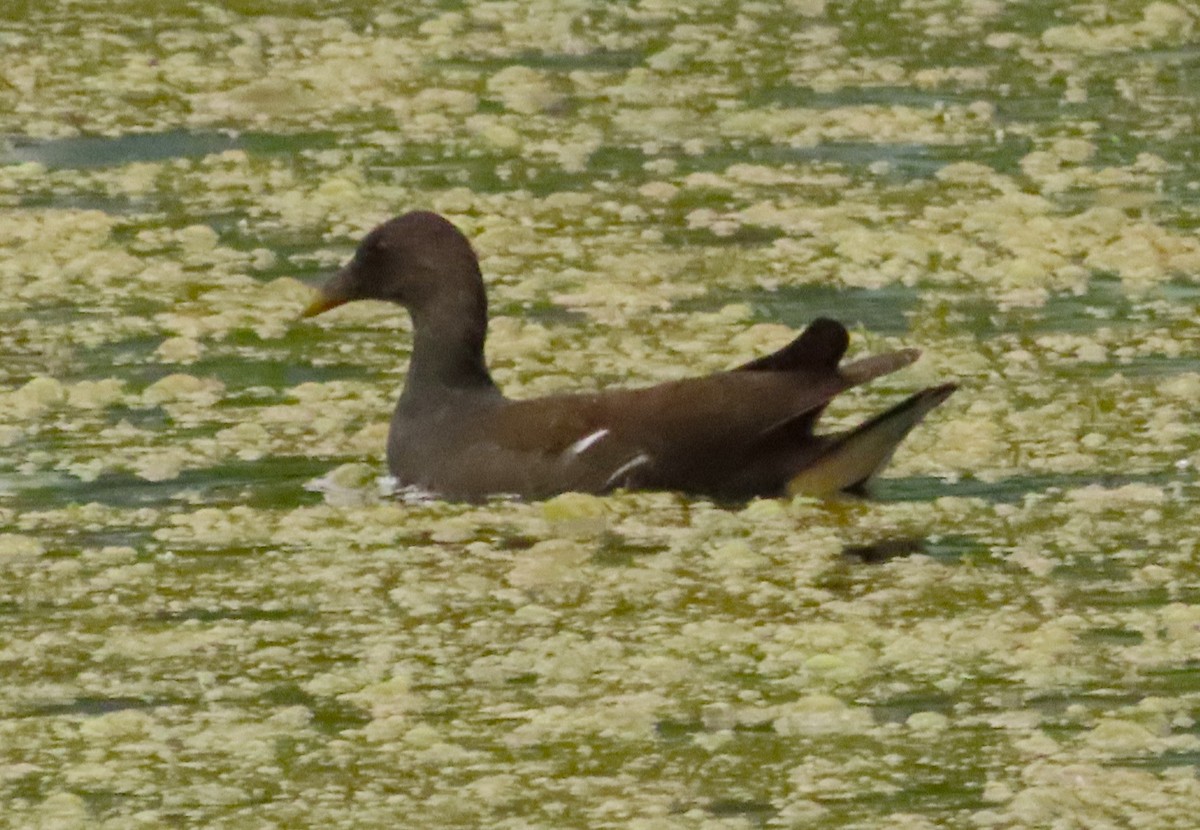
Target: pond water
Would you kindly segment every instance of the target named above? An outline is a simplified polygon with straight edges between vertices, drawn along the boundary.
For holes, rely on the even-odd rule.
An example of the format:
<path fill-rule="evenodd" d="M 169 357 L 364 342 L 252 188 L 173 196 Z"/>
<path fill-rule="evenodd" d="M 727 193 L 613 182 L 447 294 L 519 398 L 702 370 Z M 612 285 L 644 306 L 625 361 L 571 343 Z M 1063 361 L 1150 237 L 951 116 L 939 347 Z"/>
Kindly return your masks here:
<path fill-rule="evenodd" d="M 0 796 L 0 827 L 1066 828 L 1195 826 L 1200 756 L 1200 321 L 1200 9 L 1194 3 L 790 2 L 193 3 L 85 0 L 0 8 Z M 786 343 L 812 317 L 832 314 L 852 327 L 852 354 L 918 345 L 920 363 L 836 401 L 823 420 L 829 430 L 854 423 L 923 386 L 956 379 L 963 387 L 908 439 L 870 501 L 761 501 L 730 507 L 663 493 L 464 505 L 392 498 L 381 485 L 386 424 L 408 362 L 410 325 L 401 310 L 363 302 L 301 322 L 310 291 L 377 221 L 416 207 L 444 212 L 475 242 L 494 310 L 488 350 L 496 379 L 515 397 L 662 380 L 724 369 Z"/>

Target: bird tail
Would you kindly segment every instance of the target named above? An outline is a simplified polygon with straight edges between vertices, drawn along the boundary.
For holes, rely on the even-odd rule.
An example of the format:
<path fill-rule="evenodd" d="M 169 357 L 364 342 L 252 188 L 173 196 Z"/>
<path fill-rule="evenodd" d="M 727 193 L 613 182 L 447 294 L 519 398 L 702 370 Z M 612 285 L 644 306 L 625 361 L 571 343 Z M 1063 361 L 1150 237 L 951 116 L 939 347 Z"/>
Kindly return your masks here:
<path fill-rule="evenodd" d="M 787 491 L 790 496 L 800 495 L 827 496 L 842 492 L 860 492 L 889 462 L 896 448 L 907 435 L 926 415 L 949 397 L 957 389 L 957 384 L 949 383 L 920 391 L 902 402 L 845 433 L 833 437 L 826 449 L 814 460 L 788 481 Z"/>

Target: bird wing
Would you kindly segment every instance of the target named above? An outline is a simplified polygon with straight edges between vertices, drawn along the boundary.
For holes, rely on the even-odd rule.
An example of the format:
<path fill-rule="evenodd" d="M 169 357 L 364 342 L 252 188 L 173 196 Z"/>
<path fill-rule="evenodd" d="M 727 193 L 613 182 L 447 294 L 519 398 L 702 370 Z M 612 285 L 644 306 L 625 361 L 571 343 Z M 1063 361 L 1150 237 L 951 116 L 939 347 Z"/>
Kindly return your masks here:
<path fill-rule="evenodd" d="M 665 383 L 650 387 L 512 401 L 488 412 L 487 438 L 469 453 L 472 480 L 513 481 L 512 490 L 526 493 L 553 492 L 569 489 L 603 492 L 620 487 L 658 487 L 674 489 L 720 489 L 722 479 L 745 475 L 745 464 L 782 448 L 792 457 L 799 446 L 817 455 L 827 444 L 811 437 L 813 425 L 829 401 L 844 390 L 907 366 L 920 354 L 913 349 L 872 356 L 838 367 L 849 340 L 843 325 L 824 318 L 816 321 L 784 348 L 727 372 Z"/>

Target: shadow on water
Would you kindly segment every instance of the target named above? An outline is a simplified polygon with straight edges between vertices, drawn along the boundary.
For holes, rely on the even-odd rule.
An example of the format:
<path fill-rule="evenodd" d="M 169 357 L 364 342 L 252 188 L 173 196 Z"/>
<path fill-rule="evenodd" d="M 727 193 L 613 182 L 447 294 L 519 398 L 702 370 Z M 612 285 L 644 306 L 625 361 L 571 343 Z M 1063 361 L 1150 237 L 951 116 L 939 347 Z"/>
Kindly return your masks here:
<path fill-rule="evenodd" d="M 850 545 L 845 546 L 842 552 L 847 559 L 865 564 L 878 564 L 909 555 L 926 553 L 928 549 L 928 540 L 918 537 L 899 538 L 883 539 L 871 543 Z"/>

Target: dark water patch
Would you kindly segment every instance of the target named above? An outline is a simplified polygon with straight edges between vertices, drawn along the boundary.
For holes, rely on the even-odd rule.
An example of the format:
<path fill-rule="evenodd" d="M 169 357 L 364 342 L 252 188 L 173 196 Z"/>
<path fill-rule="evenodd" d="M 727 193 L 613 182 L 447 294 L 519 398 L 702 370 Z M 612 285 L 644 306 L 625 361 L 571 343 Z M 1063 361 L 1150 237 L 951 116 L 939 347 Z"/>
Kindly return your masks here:
<path fill-rule="evenodd" d="M 704 806 L 705 811 L 717 818 L 738 818 L 743 819 L 755 825 L 764 826 L 767 821 L 779 812 L 770 802 L 761 800 L 738 798 L 719 798 L 710 801 Z"/>
<path fill-rule="evenodd" d="M 667 545 L 650 545 L 633 543 L 621 535 L 613 532 L 606 532 L 601 535 L 591 560 L 594 564 L 611 567 L 628 567 L 637 564 L 642 558 L 664 552 L 670 549 Z"/>
<path fill-rule="evenodd" d="M 1036 710 L 1054 723 L 1054 728 L 1077 731 L 1088 728 L 1086 722 L 1080 723 L 1064 722 L 1063 719 L 1074 705 L 1083 705 L 1089 713 L 1113 710 L 1137 704 L 1144 696 L 1136 691 L 1104 687 L 1037 691 L 1021 697 L 1020 704 Z M 998 708 L 1005 710 L 1017 707 L 1015 700 L 1005 698 L 1001 701 L 1004 705 Z"/>
<path fill-rule="evenodd" d="M 1127 757 L 1108 761 L 1104 764 L 1110 767 L 1133 768 L 1154 772 L 1160 772 L 1175 768 L 1194 768 L 1200 765 L 1200 750 L 1170 751 L 1154 755 L 1138 757 Z"/>
<path fill-rule="evenodd" d="M 1150 355 L 1129 359 L 1110 360 L 1102 362 L 1074 364 L 1063 370 L 1070 379 L 1081 381 L 1108 378 L 1116 371 L 1129 376 L 1146 377 L 1168 377 L 1183 373 L 1193 373 L 1200 372 L 1200 356 L 1175 357 L 1164 355 Z"/>
<path fill-rule="evenodd" d="M 1109 590 L 1114 585 L 1128 585 L 1130 567 L 1127 562 L 1115 558 L 1111 555 L 1122 548 L 1121 541 L 1114 539 L 1106 539 L 1104 549 L 1086 554 L 1071 550 L 1066 552 L 1055 550 L 1056 556 L 1060 557 L 1054 570 L 1055 577 L 1061 579 L 1083 599 L 1089 597 L 1096 583 L 1101 586 L 1101 590 Z"/>
<path fill-rule="evenodd" d="M 182 486 L 197 488 L 203 493 L 204 503 L 208 505 L 243 505 L 256 509 L 289 508 L 321 502 L 320 494 L 309 492 L 303 486 L 305 482 L 325 473 L 342 461 L 338 460 L 308 458 L 301 456 L 275 456 L 258 460 L 230 462 L 210 468 L 188 472 Z"/>
<path fill-rule="evenodd" d="M 240 139 L 232 134 L 215 132 L 189 132 L 182 129 L 159 133 L 137 133 L 118 136 L 83 136 L 36 141 L 12 139 L 7 150 L 0 152 L 0 163 L 14 163 L 37 162 L 51 169 L 73 168 L 78 169 L 119 166 L 136 162 L 153 162 L 179 158 L 200 157 L 243 147 Z"/>
<path fill-rule="evenodd" d="M 442 154 L 427 153 L 424 157 L 408 160 L 391 158 L 379 168 L 398 179 L 427 188 L 464 186 L 481 193 L 507 193 L 517 186 L 537 197 L 559 192 L 592 190 L 598 178 L 619 182 L 623 188 L 632 188 L 662 176 L 643 167 L 651 158 L 673 160 L 676 166 L 671 178 L 678 179 L 697 172 L 722 172 L 736 164 L 753 164 L 780 167 L 829 164 L 852 173 L 863 172 L 880 161 L 888 164 L 884 175 L 892 180 L 928 179 L 949 163 L 968 160 L 990 165 L 1001 172 L 1018 172 L 1018 160 L 1032 147 L 1027 138 L 1015 137 L 997 141 L 989 139 L 964 145 L 937 145 L 859 141 L 824 142 L 814 146 L 795 146 L 767 141 L 728 140 L 700 155 L 689 154 L 680 147 L 669 147 L 649 156 L 641 147 L 615 144 L 601 146 L 590 154 L 584 171 L 568 173 L 548 160 L 489 153 L 480 158 L 444 158 Z M 705 205 L 712 207 L 713 193 L 705 191 Z"/>
<path fill-rule="evenodd" d="M 704 731 L 705 728 L 700 720 L 688 720 L 665 718 L 655 723 L 655 730 L 659 737 L 669 742 L 678 743 L 688 740 L 691 735 Z"/>
<path fill-rule="evenodd" d="M 1086 291 L 1080 294 L 1062 293 L 1052 295 L 1043 306 L 1032 313 L 1001 313 L 993 320 L 1004 329 L 1029 334 L 1086 333 L 1129 320 L 1134 311 L 1134 305 L 1125 294 L 1118 280 L 1099 276 L 1089 280 Z M 970 326 L 970 330 L 983 332 L 987 329 L 986 325 Z M 974 319 L 973 323 L 982 324 L 984 320 Z"/>
<path fill-rule="evenodd" d="M 153 529 L 140 525 L 138 526 L 107 526 L 102 529 L 83 528 L 72 531 L 70 536 L 74 547 L 89 547 L 93 548 L 116 547 L 130 547 L 136 550 L 142 550 L 148 541 L 152 539 Z"/>
<path fill-rule="evenodd" d="M 293 155 L 301 150 L 328 149 L 338 146 L 339 136 L 330 130 L 304 133 L 196 132 L 181 129 L 155 133 L 132 133 L 116 136 L 81 136 L 44 140 L 32 140 L 21 137 L 10 137 L 5 145 L 0 145 L 0 164 L 36 162 L 50 169 L 84 169 L 120 166 L 140 162 L 155 162 L 186 158 L 199 158 L 232 150 L 242 150 L 252 155 Z"/>
<path fill-rule="evenodd" d="M 666 244 L 681 247 L 700 245 L 713 247 L 732 246 L 745 246 L 754 247 L 766 245 L 786 236 L 786 232 L 778 229 L 749 225 L 740 225 L 730 233 L 718 235 L 707 229 L 699 228 L 668 228 L 664 234 L 663 239 Z"/>
<path fill-rule="evenodd" d="M 263 621 L 276 621 L 315 617 L 311 611 L 291 609 L 268 609 L 239 607 L 241 608 L 189 608 L 178 611 L 161 611 L 152 616 L 156 622 L 186 622 L 190 621 L 211 622 L 233 620 L 256 622 Z"/>
<path fill-rule="evenodd" d="M 137 407 L 120 404 L 108 408 L 104 412 L 105 418 L 109 425 L 115 426 L 123 421 L 134 427 L 154 432 L 161 432 L 171 429 L 171 420 L 165 411 L 159 407 Z"/>
<path fill-rule="evenodd" d="M 129 473 L 107 473 L 87 482 L 72 477 L 53 475 L 49 482 L 44 475 L 32 486 L 21 486 L 13 493 L 11 504 L 19 511 L 93 502 L 114 507 L 133 508 L 192 503 L 199 497 L 207 506 L 244 505 L 257 508 L 292 507 L 319 502 L 320 495 L 304 491 L 304 482 L 324 473 L 339 462 L 292 456 L 249 461 L 235 461 L 199 469 L 186 470 L 170 481 L 151 482 Z"/>
<path fill-rule="evenodd" d="M 1095 485 L 1110 489 L 1133 483 L 1145 483 L 1163 487 L 1186 482 L 1173 470 L 1149 473 L 1120 473 L 1036 474 L 1011 476 L 991 482 L 967 477 L 952 480 L 929 476 L 915 476 L 904 478 L 880 478 L 871 483 L 871 496 L 874 501 L 930 501 L 943 496 L 972 497 L 981 498 L 996 503 L 1012 503 L 1022 500 L 1026 495 L 1035 493 L 1053 495 L 1068 489 L 1075 489 Z"/>
<path fill-rule="evenodd" d="M 885 794 L 875 793 L 859 796 L 847 796 L 845 800 L 851 801 L 857 806 L 869 809 L 872 815 L 886 815 L 896 813 L 929 816 L 948 816 L 956 813 L 979 810 L 990 804 L 982 798 L 988 772 L 973 758 L 924 757 L 912 760 L 905 768 L 903 780 L 895 792 Z"/>
<path fill-rule="evenodd" d="M 133 710 L 149 710 L 174 703 L 176 701 L 133 697 L 88 697 L 84 696 L 62 703 L 46 704 L 30 708 L 24 714 L 29 717 L 49 717 L 71 715 L 98 716 L 120 711 Z"/>
<path fill-rule="evenodd" d="M 588 158 L 585 169 L 574 172 L 564 170 L 555 159 L 540 157 L 531 158 L 501 151 L 475 152 L 447 158 L 445 153 L 430 152 L 411 162 L 388 157 L 387 162 L 373 165 L 371 169 L 386 178 L 422 189 L 436 190 L 451 187 L 465 187 L 476 193 L 508 194 L 517 188 L 535 197 L 544 197 L 555 193 L 592 191 L 598 179 L 620 182 L 622 187 L 634 187 L 652 177 L 641 168 L 647 157 L 640 148 L 608 144 L 595 150 Z"/>
<path fill-rule="evenodd" d="M 18 509 L 43 509 L 96 502 L 111 506 L 134 508 L 149 506 L 171 501 L 172 495 L 168 492 L 178 490 L 171 485 L 139 479 L 131 474 L 107 474 L 89 482 L 63 475 L 51 484 L 21 487 L 14 501 Z"/>
<path fill-rule="evenodd" d="M 1072 599 L 1082 607 L 1096 609 L 1131 610 L 1138 609 L 1150 609 L 1164 607 L 1176 598 L 1165 588 L 1159 587 L 1146 588 L 1138 586 L 1115 586 L 1106 581 L 1101 583 L 1091 582 Z"/>
<path fill-rule="evenodd" d="M 15 770 L 16 774 L 10 774 L 5 783 L 5 793 L 10 804 L 17 803 L 21 800 L 31 803 L 41 802 L 48 796 L 57 777 L 35 769 L 31 769 L 23 774 Z M 0 9 L 0 17 L 5 13 Z"/>
<path fill-rule="evenodd" d="M 324 734 L 336 734 L 345 730 L 361 728 L 371 721 L 370 715 L 358 708 L 331 698 L 322 698 L 312 695 L 296 684 L 286 683 L 271 688 L 262 697 L 262 702 L 270 707 L 303 706 L 313 713 L 312 725 Z"/>
<path fill-rule="evenodd" d="M 620 50 L 599 49 L 591 51 L 576 53 L 565 53 L 524 51 L 498 58 L 476 58 L 461 56 L 433 62 L 435 66 L 456 69 L 467 69 L 480 72 L 494 73 L 512 66 L 521 66 L 554 72 L 590 71 L 607 72 L 621 71 L 640 65 L 644 58 L 644 51 L 630 49 Z"/>
<path fill-rule="evenodd" d="M 754 322 L 775 322 L 795 328 L 798 332 L 818 317 L 829 317 L 838 320 L 850 328 L 861 327 L 872 332 L 895 335 L 908 331 L 907 314 L 917 306 L 918 296 L 916 290 L 897 285 L 890 285 L 879 289 L 849 288 L 817 285 L 784 286 L 775 290 L 714 291 L 697 298 L 677 302 L 673 308 L 682 313 L 714 312 L 729 304 L 742 303 L 751 305 Z"/>
<path fill-rule="evenodd" d="M 918 143 L 850 142 L 824 142 L 815 146 L 795 147 L 777 144 L 748 145 L 734 154 L 722 153 L 710 154 L 704 158 L 709 164 L 718 163 L 721 170 L 735 163 L 746 162 L 771 165 L 831 163 L 853 170 L 863 170 L 879 162 L 887 163 L 889 175 L 907 178 L 929 178 L 949 164 L 964 161 L 972 161 L 985 164 L 1002 173 L 1012 173 L 1019 170 L 1018 161 L 1032 146 L 1027 138 L 1016 137 L 997 142 L 989 139 L 962 145 L 930 145 Z"/>
<path fill-rule="evenodd" d="M 957 695 L 952 696 L 942 693 L 912 693 L 894 697 L 870 706 L 877 721 L 881 723 L 891 723 L 904 724 L 912 715 L 922 712 L 932 712 L 948 716 L 952 714 L 956 705 L 961 701 Z"/>
<path fill-rule="evenodd" d="M 208 543 L 169 543 L 169 554 L 177 563 L 185 563 L 199 573 L 213 573 L 220 571 L 234 573 L 241 572 L 247 561 L 253 561 L 277 551 L 279 546 L 271 543 L 257 544 L 237 544 L 226 541 Z M 184 547 L 188 544 L 194 546 Z"/>
<path fill-rule="evenodd" d="M 974 296 L 966 296 L 954 305 L 954 311 L 966 317 L 958 326 L 984 338 L 1004 334 L 1035 336 L 1045 334 L 1088 334 L 1102 328 L 1127 329 L 1132 333 L 1144 331 L 1146 321 L 1154 316 L 1153 309 L 1147 304 L 1160 299 L 1180 306 L 1200 299 L 1200 286 L 1176 281 L 1156 288 L 1146 296 L 1135 298 L 1128 297 L 1119 280 L 1106 275 L 1096 275 L 1089 280 L 1085 291 L 1078 294 L 1067 292 L 1052 294 L 1040 308 L 1032 309 L 1000 310 L 993 302 Z"/>
<path fill-rule="evenodd" d="M 271 341 L 270 351 L 279 354 L 277 359 L 253 359 L 236 354 L 239 345 L 256 351 L 261 349 L 263 342 L 250 332 L 232 333 L 221 346 L 223 352 L 202 358 L 182 368 L 189 374 L 220 379 L 226 388 L 226 393 L 221 405 L 242 405 L 235 397 L 245 391 L 265 387 L 277 389 L 283 397 L 289 389 L 310 382 L 323 383 L 337 380 L 344 381 L 375 380 L 379 371 L 351 362 L 317 365 L 290 357 L 295 353 L 302 353 L 305 345 L 311 346 L 311 334 L 298 329 L 288 332 L 283 338 Z M 179 371 L 181 367 L 158 365 L 151 374 L 162 373 L 159 377 Z"/>
<path fill-rule="evenodd" d="M 952 480 L 930 476 L 914 476 L 903 478 L 892 478 L 885 476 L 870 482 L 870 495 L 873 500 L 884 502 L 909 501 L 932 501 L 943 496 L 980 497 L 993 501 L 1006 502 L 1018 501 L 1027 493 L 1038 489 L 1033 483 L 1021 477 L 1012 477 L 993 482 L 984 482 L 966 478 Z"/>
<path fill-rule="evenodd" d="M 925 540 L 923 554 L 939 561 L 946 562 L 954 562 L 970 556 L 978 556 L 991 555 L 990 547 L 974 538 L 962 535 L 935 536 Z"/>
<path fill-rule="evenodd" d="M 814 146 L 797 146 L 760 140 L 730 139 L 697 156 L 677 147 L 667 147 L 649 156 L 640 146 L 617 144 L 602 145 L 589 155 L 584 171 L 567 172 L 551 159 L 526 157 L 497 151 L 456 153 L 448 157 L 445 147 L 408 148 L 402 155 L 377 156 L 370 165 L 374 177 L 427 189 L 466 187 L 478 193 L 510 193 L 516 186 L 538 198 L 564 191 L 592 191 L 598 178 L 619 182 L 622 188 L 632 188 L 662 176 L 643 167 L 650 159 L 668 159 L 676 163 L 671 178 L 678 179 L 697 172 L 721 172 L 736 164 L 754 164 L 778 167 L 832 165 L 851 173 L 864 173 L 873 165 L 883 161 L 888 167 L 881 175 L 890 180 L 928 179 L 948 164 L 968 160 L 986 164 L 1003 173 L 1019 172 L 1018 160 L 1033 147 L 1030 140 L 1020 135 L 998 140 L 988 138 L 962 145 L 930 145 L 918 143 L 858 141 L 823 142 Z M 707 206 L 711 207 L 712 193 L 705 192 Z"/>
<path fill-rule="evenodd" d="M 687 738 L 694 734 L 713 730 L 706 727 L 701 719 L 677 718 L 664 718 L 655 723 L 655 731 L 660 737 L 670 740 L 678 740 Z M 735 724 L 732 728 L 738 734 L 753 736 L 760 735 L 776 735 L 773 723 L 768 720 L 760 722 L 741 724 Z"/>
<path fill-rule="evenodd" d="M 853 561 L 865 564 L 880 564 L 895 559 L 926 552 L 927 548 L 927 540 L 920 538 L 897 538 L 895 539 L 884 539 L 869 543 L 849 545 L 845 546 L 842 551 L 843 556 Z"/>
<path fill-rule="evenodd" d="M 1187 659 L 1177 666 L 1169 668 L 1148 670 L 1145 675 L 1158 685 L 1170 686 L 1182 691 L 1193 691 L 1200 690 L 1200 656 Z"/>
<path fill-rule="evenodd" d="M 886 162 L 891 170 L 904 173 L 911 177 L 929 177 L 947 163 L 938 157 L 928 145 L 913 143 L 850 142 L 825 142 L 812 146 L 794 146 L 778 143 L 735 141 L 696 158 L 681 154 L 676 175 L 697 172 L 720 172 L 736 164 L 754 164 L 774 166 L 829 164 L 855 169 L 864 169 L 878 162 Z"/>
<path fill-rule="evenodd" d="M 1142 141 L 1158 142 L 1162 138 L 1149 129 L 1170 113 L 1182 111 L 1186 102 L 1200 97 L 1200 88 L 1195 81 L 1200 69 L 1200 50 L 1193 45 L 1175 48 L 1141 49 L 1107 53 L 1082 77 L 1086 82 L 1086 98 L 1068 101 L 1062 97 L 1067 88 L 1067 73 L 1056 73 L 1048 78 L 1040 72 L 1014 71 L 995 98 L 1003 113 L 1016 120 L 1037 122 L 1043 124 L 1082 122 L 1091 118 L 1106 125 L 1106 137 L 1121 135 L 1140 136 Z M 1139 96 L 1132 98 L 1122 92 L 1121 82 L 1130 77 L 1146 77 L 1152 73 L 1154 80 L 1152 97 Z M 1175 105 L 1168 109 L 1157 106 L 1168 100 Z"/>
<path fill-rule="evenodd" d="M 237 139 L 240 148 L 252 155 L 293 157 L 304 151 L 315 151 L 331 149 L 341 146 L 345 140 L 344 136 L 337 132 L 329 130 L 319 131 L 275 132 L 270 133 L 258 132 L 237 133 Z"/>
<path fill-rule="evenodd" d="M 888 538 L 844 546 L 842 553 L 848 560 L 866 565 L 881 564 L 895 559 L 919 554 L 947 563 L 956 562 L 968 556 L 989 554 L 987 546 L 967 536 L 954 535 L 934 537 L 902 537 Z"/>
<path fill-rule="evenodd" d="M 860 326 L 870 331 L 885 334 L 901 334 L 908 330 L 907 313 L 916 306 L 917 294 L 915 290 L 897 285 L 874 289 L 847 288 L 818 286 L 804 286 L 781 288 L 768 293 L 759 293 L 756 299 L 746 298 L 755 308 L 756 320 L 777 322 L 799 328 L 819 317 L 831 317 L 851 328 Z"/>
<path fill-rule="evenodd" d="M 224 395 L 215 408 L 245 405 L 242 393 L 268 386 L 278 390 L 278 398 L 284 397 L 288 389 L 309 382 L 321 383 L 337 380 L 369 380 L 377 378 L 377 371 L 354 362 L 314 363 L 291 356 L 312 347 L 311 335 L 297 329 L 267 343 L 250 332 L 233 333 L 196 361 L 184 364 L 158 362 L 153 353 L 162 342 L 162 338 L 135 338 L 96 348 L 89 357 L 90 364 L 120 367 L 114 374 L 137 390 L 143 389 L 168 376 L 181 373 L 219 379 L 225 387 Z M 156 407 L 135 407 L 120 411 L 120 416 L 139 422 L 153 422 L 158 417 L 146 413 L 163 411 Z M 95 379 L 95 372 L 79 368 L 64 379 L 76 380 Z M 237 354 L 239 347 L 256 351 L 254 358 Z M 275 359 L 264 359 L 256 354 L 265 350 Z M 254 402 L 263 402 L 262 397 L 253 397 Z"/>
<path fill-rule="evenodd" d="M 852 86 L 830 91 L 817 91 L 810 87 L 792 84 L 784 84 L 760 89 L 750 93 L 744 101 L 748 108 L 759 108 L 775 105 L 794 107 L 829 109 L 851 106 L 876 105 L 888 107 L 901 106 L 935 108 L 948 103 L 970 103 L 978 97 L 949 90 L 943 91 L 891 86 Z"/>
<path fill-rule="evenodd" d="M 534 686 L 541 680 L 541 676 L 533 672 L 527 672 L 504 679 L 505 684 L 511 686 Z"/>
<path fill-rule="evenodd" d="M 112 374 L 128 382 L 149 384 L 167 375 L 188 369 L 177 365 L 167 366 L 157 363 L 153 355 L 165 338 L 153 335 L 137 335 L 112 342 L 101 344 L 87 350 L 86 358 L 87 364 L 65 378 L 75 381 L 96 379 L 98 371 L 118 369 Z M 161 371 L 153 371 L 155 366 Z"/>
<path fill-rule="evenodd" d="M 31 210 L 47 209 L 88 211 L 94 210 L 115 216 L 144 218 L 147 213 L 161 211 L 166 200 L 160 196 L 148 197 L 132 197 L 124 195 L 108 195 L 91 192 L 49 192 L 22 196 L 19 203 L 21 208 Z M 4 158 L 0 158 L 1 165 Z"/>
<path fill-rule="evenodd" d="M 1082 632 L 1079 636 L 1080 642 L 1101 645 L 1107 645 L 1124 646 L 1137 645 L 1145 641 L 1145 636 L 1142 632 L 1121 627 L 1101 627 Z"/>
<path fill-rule="evenodd" d="M 495 316 L 509 316 L 519 318 L 525 321 L 540 323 L 547 326 L 581 326 L 589 325 L 591 321 L 586 313 L 543 300 L 515 303 L 491 303 Z"/>

